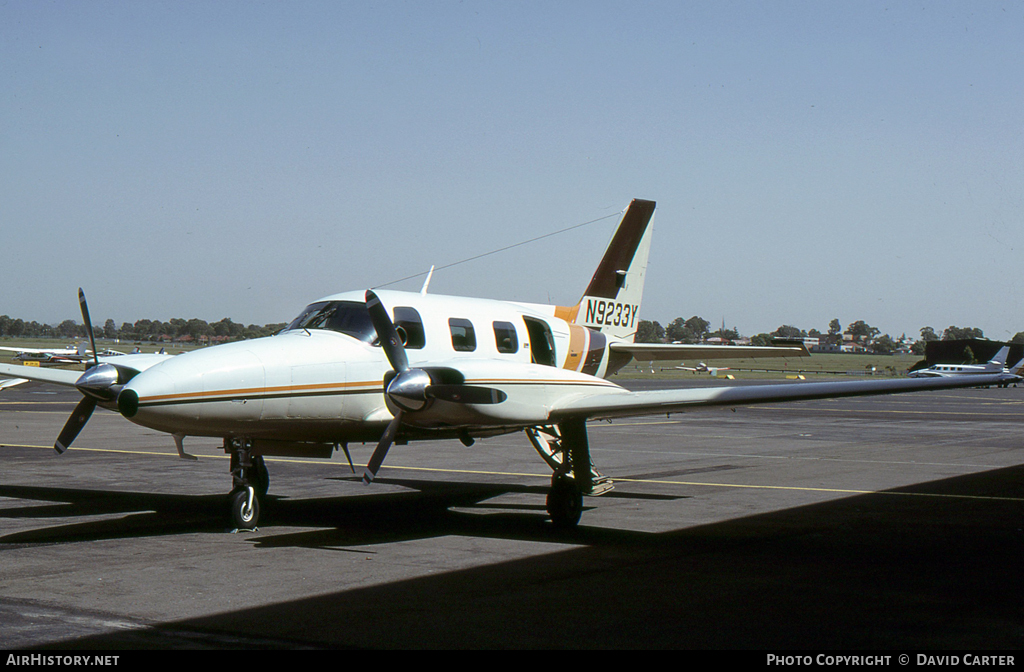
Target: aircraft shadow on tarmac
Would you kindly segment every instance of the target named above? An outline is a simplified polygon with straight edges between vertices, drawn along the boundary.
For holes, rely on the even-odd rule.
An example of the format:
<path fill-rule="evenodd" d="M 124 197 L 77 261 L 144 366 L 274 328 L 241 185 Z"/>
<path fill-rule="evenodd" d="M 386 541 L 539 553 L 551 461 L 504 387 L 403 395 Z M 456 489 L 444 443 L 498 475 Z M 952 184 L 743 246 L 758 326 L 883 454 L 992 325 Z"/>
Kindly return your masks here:
<path fill-rule="evenodd" d="M 651 535 L 635 535 L 631 543 L 586 545 L 527 558 L 219 614 L 161 624 L 151 628 L 86 637 L 49 645 L 61 648 L 91 648 L 192 646 L 202 639 L 236 647 L 429 648 L 580 648 L 919 649 L 991 650 L 1024 646 L 1024 611 L 1020 598 L 1019 562 L 1024 546 L 1024 467 L 1012 467 Z"/>
<path fill-rule="evenodd" d="M 265 514 L 256 543 L 263 547 L 305 546 L 314 547 L 368 545 L 454 534 L 545 541 L 567 538 L 578 544 L 591 535 L 591 542 L 614 541 L 608 534 L 594 535 L 553 532 L 543 505 L 547 486 L 442 482 L 425 480 L 378 478 L 377 484 L 401 486 L 409 491 L 333 497 L 298 498 L 267 495 L 265 502 Z M 0 509 L 0 519 L 61 519 L 64 523 L 0 535 L 0 544 L 72 542 L 200 532 L 221 533 L 226 531 L 226 495 L 179 495 L 13 485 L 0 485 L 0 496 L 48 503 Z M 492 504 L 487 501 L 505 494 L 535 494 L 537 504 Z M 675 500 L 683 497 L 614 491 L 601 497 Z M 319 529 L 277 535 L 269 534 L 276 527 L 311 527 Z M 624 531 L 625 538 L 634 540 L 636 533 Z M 66 519 L 81 517 L 81 522 L 66 523 Z M 484 516 L 467 510 L 478 509 Z M 356 477 L 336 480 L 360 480 Z"/>

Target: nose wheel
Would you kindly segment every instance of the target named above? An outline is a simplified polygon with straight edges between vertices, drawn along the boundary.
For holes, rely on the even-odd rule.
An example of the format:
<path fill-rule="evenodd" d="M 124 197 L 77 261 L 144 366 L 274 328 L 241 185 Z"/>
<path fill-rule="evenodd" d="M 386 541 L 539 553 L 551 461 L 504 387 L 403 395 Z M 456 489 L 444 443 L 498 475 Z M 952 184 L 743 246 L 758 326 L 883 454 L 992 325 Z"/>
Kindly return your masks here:
<path fill-rule="evenodd" d="M 225 451 L 231 453 L 230 466 L 233 487 L 229 497 L 229 520 L 235 529 L 244 530 L 255 530 L 258 524 L 260 512 L 260 500 L 266 495 L 269 485 L 269 473 L 262 456 L 253 454 L 251 441 L 243 439 L 225 439 Z"/>
<path fill-rule="evenodd" d="M 230 496 L 230 512 L 231 520 L 235 529 L 250 530 L 255 529 L 259 518 L 259 498 L 252 486 L 234 489 Z"/>

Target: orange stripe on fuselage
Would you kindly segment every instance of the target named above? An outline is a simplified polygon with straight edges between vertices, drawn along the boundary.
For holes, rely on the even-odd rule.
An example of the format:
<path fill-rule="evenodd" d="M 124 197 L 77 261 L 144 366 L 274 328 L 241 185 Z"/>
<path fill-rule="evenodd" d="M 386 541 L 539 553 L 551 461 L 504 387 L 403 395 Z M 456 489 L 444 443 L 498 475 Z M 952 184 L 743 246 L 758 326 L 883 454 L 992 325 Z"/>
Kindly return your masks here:
<path fill-rule="evenodd" d="M 298 393 L 321 391 L 325 393 L 363 387 L 365 392 L 384 392 L 379 383 L 371 382 L 351 382 L 349 383 L 321 384 L 308 384 L 304 385 L 206 391 L 152 396 L 140 399 L 140 403 L 147 404 L 172 401 L 185 401 L 216 397 L 265 396 L 291 392 Z M 465 381 L 469 384 L 530 384 L 553 385 L 573 385 L 617 387 L 615 384 L 599 379 L 592 381 L 575 381 L 559 379 L 474 379 Z"/>
<path fill-rule="evenodd" d="M 380 383 L 372 382 L 349 382 L 347 383 L 313 384 L 286 386 L 204 391 L 186 393 L 150 396 L 139 400 L 143 403 L 161 401 L 199 399 L 205 397 L 230 396 L 267 395 L 293 392 L 297 393 L 315 391 L 335 391 L 361 387 L 365 387 L 369 391 L 383 391 Z"/>

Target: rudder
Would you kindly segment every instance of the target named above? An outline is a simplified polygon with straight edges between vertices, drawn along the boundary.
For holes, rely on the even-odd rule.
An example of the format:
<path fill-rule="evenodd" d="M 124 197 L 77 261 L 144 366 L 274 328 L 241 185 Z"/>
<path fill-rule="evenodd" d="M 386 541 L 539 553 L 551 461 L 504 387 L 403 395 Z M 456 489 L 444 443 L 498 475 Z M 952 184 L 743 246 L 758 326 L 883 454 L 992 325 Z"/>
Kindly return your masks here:
<path fill-rule="evenodd" d="M 634 199 L 628 207 L 575 311 L 572 322 L 600 332 L 614 339 L 632 341 L 636 331 L 651 241 L 651 223 L 656 205 L 654 201 Z"/>

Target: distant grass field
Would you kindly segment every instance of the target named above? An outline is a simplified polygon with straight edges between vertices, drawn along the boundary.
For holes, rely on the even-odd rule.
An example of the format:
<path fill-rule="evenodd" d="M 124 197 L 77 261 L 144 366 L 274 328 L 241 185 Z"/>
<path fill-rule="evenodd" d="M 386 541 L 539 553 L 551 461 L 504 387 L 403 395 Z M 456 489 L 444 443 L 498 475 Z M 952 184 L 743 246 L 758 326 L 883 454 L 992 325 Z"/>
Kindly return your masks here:
<path fill-rule="evenodd" d="M 731 375 L 738 379 L 775 379 L 803 375 L 807 378 L 848 377 L 860 377 L 865 375 L 886 376 L 904 376 L 908 369 L 924 358 L 913 355 L 835 354 L 829 352 L 798 358 L 780 358 L 700 360 L 710 367 L 729 367 L 728 371 L 719 371 L 720 376 Z M 617 378 L 657 378 L 674 379 L 696 377 L 711 378 L 708 372 L 694 372 L 676 369 L 680 363 L 667 361 L 650 363 L 633 361 L 617 374 Z M 698 360 L 685 360 L 685 366 L 696 366 Z"/>

